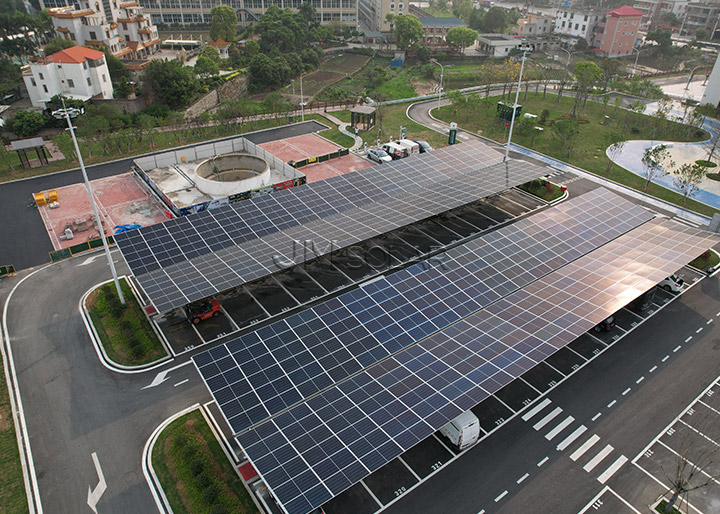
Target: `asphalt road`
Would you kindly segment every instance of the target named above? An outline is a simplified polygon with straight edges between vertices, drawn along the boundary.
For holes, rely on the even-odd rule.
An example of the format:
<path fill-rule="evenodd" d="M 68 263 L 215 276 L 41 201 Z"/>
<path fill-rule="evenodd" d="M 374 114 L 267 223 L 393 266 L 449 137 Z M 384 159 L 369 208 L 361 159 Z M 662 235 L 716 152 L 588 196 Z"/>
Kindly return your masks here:
<path fill-rule="evenodd" d="M 422 486 L 412 491 L 387 510 L 391 512 L 404 513 L 447 511 L 459 513 L 496 512 L 508 513 L 527 512 L 578 512 L 603 488 L 597 477 L 617 457 L 624 455 L 631 459 L 720 373 L 717 354 L 720 349 L 720 329 L 714 324 L 707 326 L 706 321 L 714 318 L 720 307 L 719 279 L 711 278 L 703 281 L 549 393 L 552 405 L 563 408 L 563 413 L 543 431 L 535 431 L 532 425 L 541 415 L 526 422 L 519 418 L 514 419 Z M 609 443 L 615 450 L 591 474 L 583 469 L 588 459 L 573 461 L 568 456 L 592 434 L 600 436 L 596 451 Z M 548 441 L 543 434 L 566 415 L 572 415 L 576 420 L 558 438 Z M 555 450 L 558 442 L 581 423 L 589 430 L 572 445 L 563 451 Z M 643 501 L 665 492 L 660 485 L 650 483 L 650 490 L 636 493 Z M 694 333 L 699 326 L 706 327 L 700 336 Z M 695 336 L 690 344 L 683 343 L 689 335 Z M 648 370 L 656 364 L 658 369 L 650 376 Z M 641 375 L 646 377 L 639 386 L 636 382 Z M 676 353 L 672 350 L 680 344 L 684 345 Z M 603 413 L 595 422 L 591 420 L 598 413 Z M 496 502 L 497 498 L 507 489 L 507 494 Z M 661 361 L 666 354 L 672 357 L 665 362 Z M 530 475 L 518 484 L 526 472 Z M 606 407 L 616 399 L 611 409 Z M 622 394 L 630 386 L 630 392 Z"/>
<path fill-rule="evenodd" d="M 61 187 L 82 182 L 82 175 L 80 169 L 76 169 L 0 184 L 0 242 L 0 265 L 14 265 L 16 269 L 24 269 L 49 262 L 48 253 L 54 250 L 40 215 L 32 200 L 33 193 Z M 229 136 L 234 137 L 242 135 L 256 144 L 318 131 L 325 128 L 317 121 L 308 121 L 303 123 L 275 128 L 258 132 Z M 134 159 L 140 156 L 91 166 L 86 168 L 90 180 L 116 175 L 128 171 Z M 152 153 L 162 153 L 167 150 Z"/>

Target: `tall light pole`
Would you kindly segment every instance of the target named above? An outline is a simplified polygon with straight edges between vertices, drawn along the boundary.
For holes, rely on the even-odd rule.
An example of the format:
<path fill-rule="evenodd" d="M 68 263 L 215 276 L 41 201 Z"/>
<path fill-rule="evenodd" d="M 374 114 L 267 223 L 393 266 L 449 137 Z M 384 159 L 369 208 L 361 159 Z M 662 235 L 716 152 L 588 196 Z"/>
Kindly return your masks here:
<path fill-rule="evenodd" d="M 440 103 L 442 94 L 443 86 L 444 68 L 445 66 L 440 63 L 435 59 L 432 59 L 432 62 L 440 66 L 441 67 L 441 71 L 440 84 L 438 92 L 438 106 L 437 104 L 438 110 L 440 107 Z"/>
<path fill-rule="evenodd" d="M 506 150 L 503 162 L 506 162 L 508 158 L 512 135 L 513 131 L 514 123 L 521 85 L 522 76 L 525 62 L 526 58 L 526 50 L 524 50 L 522 56 L 520 74 L 519 72 L 518 86 L 516 91 L 516 95 L 515 102 L 513 106 L 512 116 L 511 121 L 508 139 L 506 143 Z"/>
<path fill-rule="evenodd" d="M 80 166 L 85 184 L 93 210 L 95 218 L 101 237 L 106 256 L 110 267 L 120 301 L 125 305 L 125 300 L 121 288 L 104 231 L 103 225 L 95 202 L 93 193 L 88 178 L 82 157 L 74 131 L 70 116 L 76 117 L 82 112 L 76 108 L 66 108 L 63 100 L 63 108 L 52 112 L 53 116 L 58 119 L 65 118 L 70 132 L 79 161 Z"/>
<path fill-rule="evenodd" d="M 304 123 L 304 102 L 303 87 L 303 83 L 302 78 L 303 80 L 304 71 L 300 76 L 300 85 L 301 103 L 300 101 L 301 109 L 302 120 Z"/>
<path fill-rule="evenodd" d="M 570 61 L 570 57 L 575 54 L 580 52 L 578 51 L 574 51 L 572 52 L 564 48 L 560 47 L 559 49 L 567 53 L 568 53 L 568 58 L 566 66 L 569 67 Z"/>
<path fill-rule="evenodd" d="M 687 83 L 685 87 L 685 91 L 688 91 L 689 87 L 691 81 L 694 76 L 695 71 L 699 68 L 705 66 L 705 64 L 701 64 L 692 69 L 690 76 Z"/>
<path fill-rule="evenodd" d="M 633 47 L 633 51 L 637 52 L 633 68 L 633 77 L 635 77 L 636 73 L 636 69 L 640 53 L 641 50 L 638 48 L 637 47 Z"/>

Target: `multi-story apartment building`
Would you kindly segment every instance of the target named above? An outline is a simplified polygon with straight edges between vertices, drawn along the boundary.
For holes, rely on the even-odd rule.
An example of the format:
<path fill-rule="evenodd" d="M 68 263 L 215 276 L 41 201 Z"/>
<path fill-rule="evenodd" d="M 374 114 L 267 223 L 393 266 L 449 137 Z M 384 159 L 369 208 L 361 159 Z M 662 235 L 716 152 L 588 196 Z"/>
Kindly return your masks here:
<path fill-rule="evenodd" d="M 229 6 L 237 12 L 240 25 L 257 21 L 270 5 L 276 5 L 283 9 L 288 8 L 297 9 L 304 0 L 139 0 L 139 4 L 150 17 L 153 23 L 179 24 L 210 23 L 211 19 L 211 9 L 216 6 L 223 5 Z M 309 0 L 317 12 L 316 17 L 319 22 L 325 24 L 337 24 L 350 27 L 356 27 L 358 19 L 358 0 Z"/>
<path fill-rule="evenodd" d="M 373 31 L 388 32 L 392 30 L 390 25 L 386 20 L 387 14 L 404 15 L 409 14 L 409 0 L 358 0 L 358 19 L 361 29 Z"/>
<path fill-rule="evenodd" d="M 92 46 L 102 49 L 106 46 L 115 57 L 141 59 L 157 51 L 160 41 L 156 27 L 144 13 L 136 1 L 101 0 L 89 0 L 73 6 L 50 7 L 49 12 L 56 31 L 62 37 L 73 41 L 82 46 Z M 63 0 L 43 0 L 46 6 L 52 1 L 56 3 Z"/>
<path fill-rule="evenodd" d="M 708 31 L 708 39 L 712 39 L 715 33 L 720 27 L 720 0 L 705 0 L 698 2 L 689 2 L 686 9 L 686 15 L 684 19 L 686 29 L 693 31 L 700 29 L 704 29 Z"/>
<path fill-rule="evenodd" d="M 461 19 L 449 17 L 448 18 L 426 17 L 419 18 L 423 28 L 423 38 L 421 44 L 434 47 L 441 47 L 446 46 L 445 37 L 452 28 L 466 25 Z"/>
<path fill-rule="evenodd" d="M 569 44 L 574 40 L 581 38 L 591 44 L 594 32 L 594 27 L 601 15 L 598 11 L 570 8 L 559 8 L 555 20 L 554 33 L 561 35 L 564 43 Z"/>
<path fill-rule="evenodd" d="M 616 57 L 625 56 L 631 54 L 637 38 L 637 33 L 643 14 L 641 11 L 628 6 L 623 6 L 607 12 L 604 17 L 596 24 L 594 45 L 601 53 L 608 57 Z"/>
<path fill-rule="evenodd" d="M 670 13 L 674 14 L 680 21 L 684 17 L 686 8 L 689 2 L 688 0 L 637 0 L 633 3 L 632 7 L 638 10 L 642 13 L 642 17 L 640 25 L 640 30 L 646 31 L 651 27 L 658 24 L 663 25 L 665 24 L 661 18 L 662 14 Z"/>
<path fill-rule="evenodd" d="M 549 34 L 553 32 L 554 26 L 554 17 L 540 13 L 528 13 L 525 17 L 518 20 L 518 34 L 528 37 L 530 37 Z"/>
<path fill-rule="evenodd" d="M 22 74 L 33 106 L 44 108 L 46 103 L 54 96 L 58 94 L 71 98 L 86 100 L 93 98 L 113 99 L 113 90 L 109 73 L 103 52 L 80 46 L 74 46 L 48 56 L 37 59 Z"/>

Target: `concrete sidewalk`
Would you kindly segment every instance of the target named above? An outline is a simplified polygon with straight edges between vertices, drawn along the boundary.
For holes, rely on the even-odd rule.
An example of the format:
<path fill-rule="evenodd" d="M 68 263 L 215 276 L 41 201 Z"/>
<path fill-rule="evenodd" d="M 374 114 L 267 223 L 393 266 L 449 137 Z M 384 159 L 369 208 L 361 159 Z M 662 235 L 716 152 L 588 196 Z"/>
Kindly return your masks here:
<path fill-rule="evenodd" d="M 355 151 L 359 149 L 362 146 L 363 142 L 359 136 L 348 131 L 347 128 L 350 124 L 345 122 L 343 122 L 328 112 L 324 112 L 322 115 L 331 121 L 337 124 L 340 132 L 354 139 L 354 143 L 350 150 Z"/>

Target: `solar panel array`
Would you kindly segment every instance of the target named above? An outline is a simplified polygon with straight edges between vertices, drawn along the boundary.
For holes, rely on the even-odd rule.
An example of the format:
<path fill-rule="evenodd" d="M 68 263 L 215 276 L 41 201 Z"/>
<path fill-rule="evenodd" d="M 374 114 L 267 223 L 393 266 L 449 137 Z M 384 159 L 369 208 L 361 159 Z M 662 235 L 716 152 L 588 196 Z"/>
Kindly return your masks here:
<path fill-rule="evenodd" d="M 435 257 L 431 263 L 420 263 L 250 333 L 193 358 L 233 431 L 237 433 L 358 372 L 464 317 L 652 218 L 652 214 L 605 190 L 599 189 L 583 196 L 510 225 Z"/>
<path fill-rule="evenodd" d="M 508 164 L 494 164 L 499 158 L 497 153 L 483 145 L 465 144 L 458 146 L 391 163 L 361 173 L 352 173 L 259 198 L 123 234 L 117 243 L 142 288 L 161 313 L 265 276 L 304 261 L 367 239 L 476 200 L 540 176 L 545 172 L 542 168 L 526 163 L 512 161 Z M 312 241 L 312 251 L 298 254 L 298 242 Z"/>
<path fill-rule="evenodd" d="M 717 236 L 666 220 L 653 220 L 516 292 L 446 328 L 238 436 L 238 441 L 275 496 L 289 513 L 306 513 L 318 507 L 431 434 L 462 412 L 472 407 L 580 335 L 719 240 Z"/>

